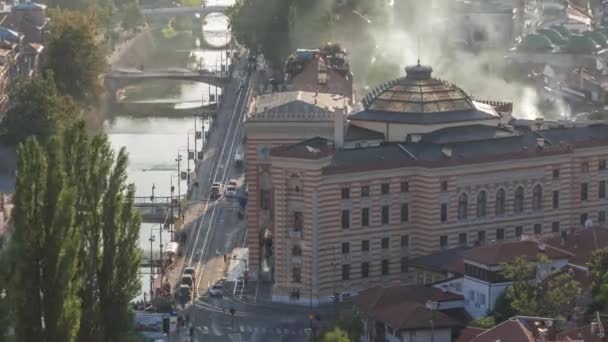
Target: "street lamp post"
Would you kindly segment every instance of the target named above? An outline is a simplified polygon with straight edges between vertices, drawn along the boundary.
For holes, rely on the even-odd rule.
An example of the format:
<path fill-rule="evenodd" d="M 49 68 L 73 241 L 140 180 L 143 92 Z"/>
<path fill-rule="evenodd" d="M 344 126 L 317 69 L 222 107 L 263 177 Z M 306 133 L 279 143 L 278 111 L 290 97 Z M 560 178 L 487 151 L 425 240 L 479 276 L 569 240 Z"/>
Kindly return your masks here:
<path fill-rule="evenodd" d="M 426 304 L 426 308 L 430 310 L 431 310 L 432 314 L 431 321 L 430 319 L 431 329 L 431 342 L 434 342 L 434 335 L 435 313 L 439 308 L 440 303 L 436 301 L 427 300 Z"/>
<path fill-rule="evenodd" d="M 150 271 L 151 269 L 150 278 L 150 299 L 152 299 L 153 295 L 153 282 L 154 272 L 153 253 L 153 244 L 155 240 L 155 236 L 153 235 L 151 230 L 151 237 L 149 238 L 150 244 Z"/>
<path fill-rule="evenodd" d="M 181 153 L 178 153 L 178 157 L 174 160 L 177 162 L 178 182 L 177 184 L 178 194 L 178 214 L 181 218 L 181 205 L 180 201 L 181 197 L 181 189 L 180 185 L 181 181 L 181 165 L 182 157 Z"/>

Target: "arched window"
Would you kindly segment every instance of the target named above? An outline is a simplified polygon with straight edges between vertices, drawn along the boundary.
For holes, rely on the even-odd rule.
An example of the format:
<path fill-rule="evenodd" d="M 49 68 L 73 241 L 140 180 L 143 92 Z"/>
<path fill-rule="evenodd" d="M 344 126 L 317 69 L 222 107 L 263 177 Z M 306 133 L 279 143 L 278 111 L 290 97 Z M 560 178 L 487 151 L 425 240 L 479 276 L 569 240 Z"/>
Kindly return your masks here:
<path fill-rule="evenodd" d="M 485 217 L 486 215 L 487 195 L 486 191 L 480 191 L 477 196 L 477 205 L 476 209 L 477 213 L 477 217 Z"/>
<path fill-rule="evenodd" d="M 514 211 L 515 213 L 519 213 L 523 212 L 524 206 L 524 191 L 523 187 L 519 186 L 515 191 L 514 202 Z"/>
<path fill-rule="evenodd" d="M 458 218 L 459 220 L 463 220 L 467 218 L 468 204 L 468 199 L 467 194 L 463 193 L 459 196 L 458 203 Z"/>
<path fill-rule="evenodd" d="M 542 188 L 540 185 L 536 185 L 533 189 L 533 199 L 532 204 L 533 210 L 541 210 L 542 208 Z"/>
<path fill-rule="evenodd" d="M 495 212 L 496 216 L 500 216 L 504 215 L 505 209 L 505 190 L 503 189 L 499 189 L 496 194 L 495 208 Z"/>

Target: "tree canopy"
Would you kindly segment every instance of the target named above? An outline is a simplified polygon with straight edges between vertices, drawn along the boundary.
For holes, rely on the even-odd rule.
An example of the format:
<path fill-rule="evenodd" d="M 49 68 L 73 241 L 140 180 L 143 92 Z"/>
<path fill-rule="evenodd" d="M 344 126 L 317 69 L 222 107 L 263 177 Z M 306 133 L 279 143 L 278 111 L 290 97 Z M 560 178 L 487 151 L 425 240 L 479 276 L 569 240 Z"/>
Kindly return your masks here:
<path fill-rule="evenodd" d="M 608 309 L 608 248 L 602 248 L 604 249 L 599 249 L 593 252 L 590 262 L 589 268 L 591 272 L 592 286 L 591 293 L 592 301 L 588 309 L 588 314 L 592 314 L 597 311 L 604 312 Z"/>
<path fill-rule="evenodd" d="M 75 101 L 84 105 L 93 105 L 97 103 L 100 90 L 99 75 L 105 70 L 106 62 L 104 52 L 96 25 L 100 19 L 91 13 L 65 10 L 58 10 L 53 12 L 50 39 L 46 67 L 52 71 L 58 88 L 61 93 L 72 96 Z"/>
<path fill-rule="evenodd" d="M 133 208 L 134 188 L 126 184 L 127 155 L 124 149 L 115 155 L 105 136 L 101 135 L 90 138 L 85 131 L 84 124 L 80 123 L 52 136 L 47 144 L 42 145 L 32 136 L 18 148 L 18 173 L 16 185 L 13 237 L 9 241 L 9 263 L 13 271 L 8 278 L 7 294 L 13 310 L 15 331 L 19 341 L 86 341 L 99 342 L 121 341 L 133 331 L 130 302 L 140 290 L 138 270 L 141 259 L 141 252 L 138 246 L 140 220 Z"/>
<path fill-rule="evenodd" d="M 323 341 L 326 342 L 351 342 L 346 332 L 337 327 L 332 330 L 325 333 L 323 337 Z"/>
<path fill-rule="evenodd" d="M 44 142 L 55 132 L 74 123 L 77 117 L 77 109 L 70 97 L 60 95 L 51 74 L 46 74 L 27 79 L 20 79 L 11 85 L 9 91 L 10 105 L 5 118 L 0 125 L 0 133 L 6 142 L 10 144 L 17 144 L 24 141 L 28 136 L 35 136 L 39 141 Z"/>

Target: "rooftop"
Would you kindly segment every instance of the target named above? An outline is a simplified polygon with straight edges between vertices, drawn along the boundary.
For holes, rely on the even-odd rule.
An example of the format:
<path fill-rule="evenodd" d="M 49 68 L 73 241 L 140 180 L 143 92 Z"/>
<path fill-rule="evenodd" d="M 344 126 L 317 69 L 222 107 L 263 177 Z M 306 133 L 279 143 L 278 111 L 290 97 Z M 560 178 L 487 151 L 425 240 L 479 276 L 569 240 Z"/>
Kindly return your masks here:
<path fill-rule="evenodd" d="M 536 131 L 525 129 L 487 128 L 482 126 L 452 127 L 439 130 L 423 136 L 420 142 L 395 142 L 373 147 L 337 150 L 330 165 L 323 170 L 327 174 L 367 171 L 413 166 L 438 167 L 485 162 L 502 161 L 512 159 L 533 158 L 542 156 L 572 153 L 573 148 L 578 147 L 599 146 L 608 144 L 608 124 L 601 124 L 566 128 L 559 127 Z M 539 138 L 544 142 L 544 146 L 539 147 Z"/>
<path fill-rule="evenodd" d="M 327 157 L 333 154 L 333 142 L 323 138 L 317 137 L 296 144 L 280 146 L 272 149 L 270 154 L 273 156 L 306 159 L 318 159 Z"/>
<path fill-rule="evenodd" d="M 583 341 L 586 342 L 606 342 L 606 335 L 608 328 L 608 316 L 597 313 L 592 323 L 578 328 L 567 330 L 557 334 L 557 340 L 565 342 Z"/>
<path fill-rule="evenodd" d="M 352 141 L 373 140 L 384 140 L 384 134 L 368 129 L 349 124 L 346 129 L 346 133 L 344 139 L 346 141 Z"/>
<path fill-rule="evenodd" d="M 350 100 L 353 98 L 353 76 L 349 73 L 345 74 L 332 68 L 325 57 L 316 54 L 311 60 L 304 63 L 302 70 L 289 79 L 287 83 L 287 89 L 311 92 L 316 91 L 326 93 L 342 95 Z M 324 70 L 327 75 L 324 82 L 319 82 L 319 74 L 320 70 Z"/>
<path fill-rule="evenodd" d="M 459 274 L 464 274 L 464 264 L 462 256 L 471 247 L 457 247 L 436 253 L 415 258 L 409 261 L 409 266 L 418 267 L 436 271 L 441 271 Z"/>
<path fill-rule="evenodd" d="M 394 286 L 390 287 L 375 287 L 364 290 L 358 295 L 352 298 L 352 302 L 360 310 L 376 319 L 390 324 L 393 328 L 405 330 L 422 329 L 429 329 L 431 319 L 435 314 L 435 327 L 453 328 L 463 326 L 463 322 L 459 318 L 452 317 L 445 312 L 441 310 L 441 304 L 435 313 L 426 307 L 426 302 L 430 300 L 436 302 L 461 301 L 464 297 L 430 287 L 422 286 Z"/>
<path fill-rule="evenodd" d="M 483 265 L 494 266 L 513 261 L 516 257 L 524 256 L 529 260 L 535 260 L 539 254 L 545 255 L 550 259 L 567 259 L 573 256 L 572 254 L 563 250 L 534 241 L 528 240 L 505 242 L 481 246 L 473 248 L 463 253 L 463 258 Z"/>
<path fill-rule="evenodd" d="M 593 252 L 598 249 L 608 247 L 608 230 L 599 228 L 592 228 L 590 229 L 582 229 L 574 230 L 570 232 L 566 232 L 561 236 L 552 237 L 545 241 L 546 244 L 555 247 L 573 254 L 573 258 L 570 258 L 569 263 L 583 267 L 587 267 Z"/>
<path fill-rule="evenodd" d="M 248 114 L 247 121 L 274 121 L 278 120 L 283 121 L 305 121 L 313 119 L 317 121 L 327 120 L 334 121 L 333 116 L 327 115 L 348 107 L 348 99 L 340 95 L 332 94 L 301 91 L 289 91 L 269 94 L 256 97 Z"/>
<path fill-rule="evenodd" d="M 546 329 L 550 333 L 553 320 L 549 318 L 516 316 L 482 332 L 468 341 L 474 342 L 496 342 L 500 341 L 519 342 L 538 342 L 542 341 L 539 335 L 539 329 Z M 553 339 L 547 338 L 546 341 L 552 341 Z"/>
<path fill-rule="evenodd" d="M 351 114 L 350 120 L 391 122 L 415 124 L 434 124 L 467 121 L 492 120 L 500 119 L 500 116 L 493 107 L 473 100 L 470 96 L 457 86 L 445 81 L 431 77 L 432 67 L 419 65 L 406 67 L 407 76 L 384 83 L 373 90 L 362 100 L 363 110 Z"/>

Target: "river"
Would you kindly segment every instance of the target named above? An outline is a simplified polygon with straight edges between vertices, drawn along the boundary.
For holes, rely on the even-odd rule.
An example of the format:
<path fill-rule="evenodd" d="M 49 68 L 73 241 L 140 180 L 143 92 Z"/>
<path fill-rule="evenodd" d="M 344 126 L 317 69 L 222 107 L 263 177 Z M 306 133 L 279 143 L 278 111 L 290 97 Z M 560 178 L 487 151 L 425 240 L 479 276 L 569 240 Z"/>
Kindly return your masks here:
<path fill-rule="evenodd" d="M 112 146 L 117 150 L 125 146 L 129 154 L 128 178 L 136 187 L 136 196 L 152 196 L 153 186 L 155 196 L 169 196 L 171 181 L 175 185 L 176 193 L 178 179 L 176 158 L 180 153 L 183 160 L 181 164 L 182 170 L 187 170 L 186 149 L 187 144 L 193 150 L 195 123 L 194 117 L 146 117 L 121 114 L 104 122 L 104 130 L 107 134 Z M 195 107 L 209 103 L 209 94 L 220 94 L 221 90 L 203 83 L 180 81 L 151 81 L 125 90 L 124 102 L 142 102 L 169 103 L 177 109 Z M 173 51 L 162 53 L 162 60 L 153 58 L 154 68 L 184 68 L 193 63 L 206 69 L 219 70 L 221 61 L 225 62 L 225 50 L 204 50 L 199 48 L 200 42 L 194 35 L 185 35 L 176 46 L 171 44 Z M 210 45 L 221 46 L 230 40 L 227 17 L 222 14 L 209 14 L 203 27 L 203 34 Z M 155 237 L 152 249 L 155 259 L 158 258 L 160 246 L 160 224 L 142 223 L 140 234 L 140 246 L 144 252 L 144 258 L 148 259 L 150 254 L 150 237 Z M 149 268 L 141 273 L 142 291 L 150 292 Z M 230 5 L 234 0 L 208 1 L 208 5 Z M 162 231 L 162 242 L 165 246 L 170 240 L 170 232 Z M 186 181 L 181 181 L 180 186 L 182 194 L 187 190 Z M 157 46 L 166 47 L 163 41 L 157 42 Z M 202 123 L 199 117 L 197 124 L 199 131 Z"/>

